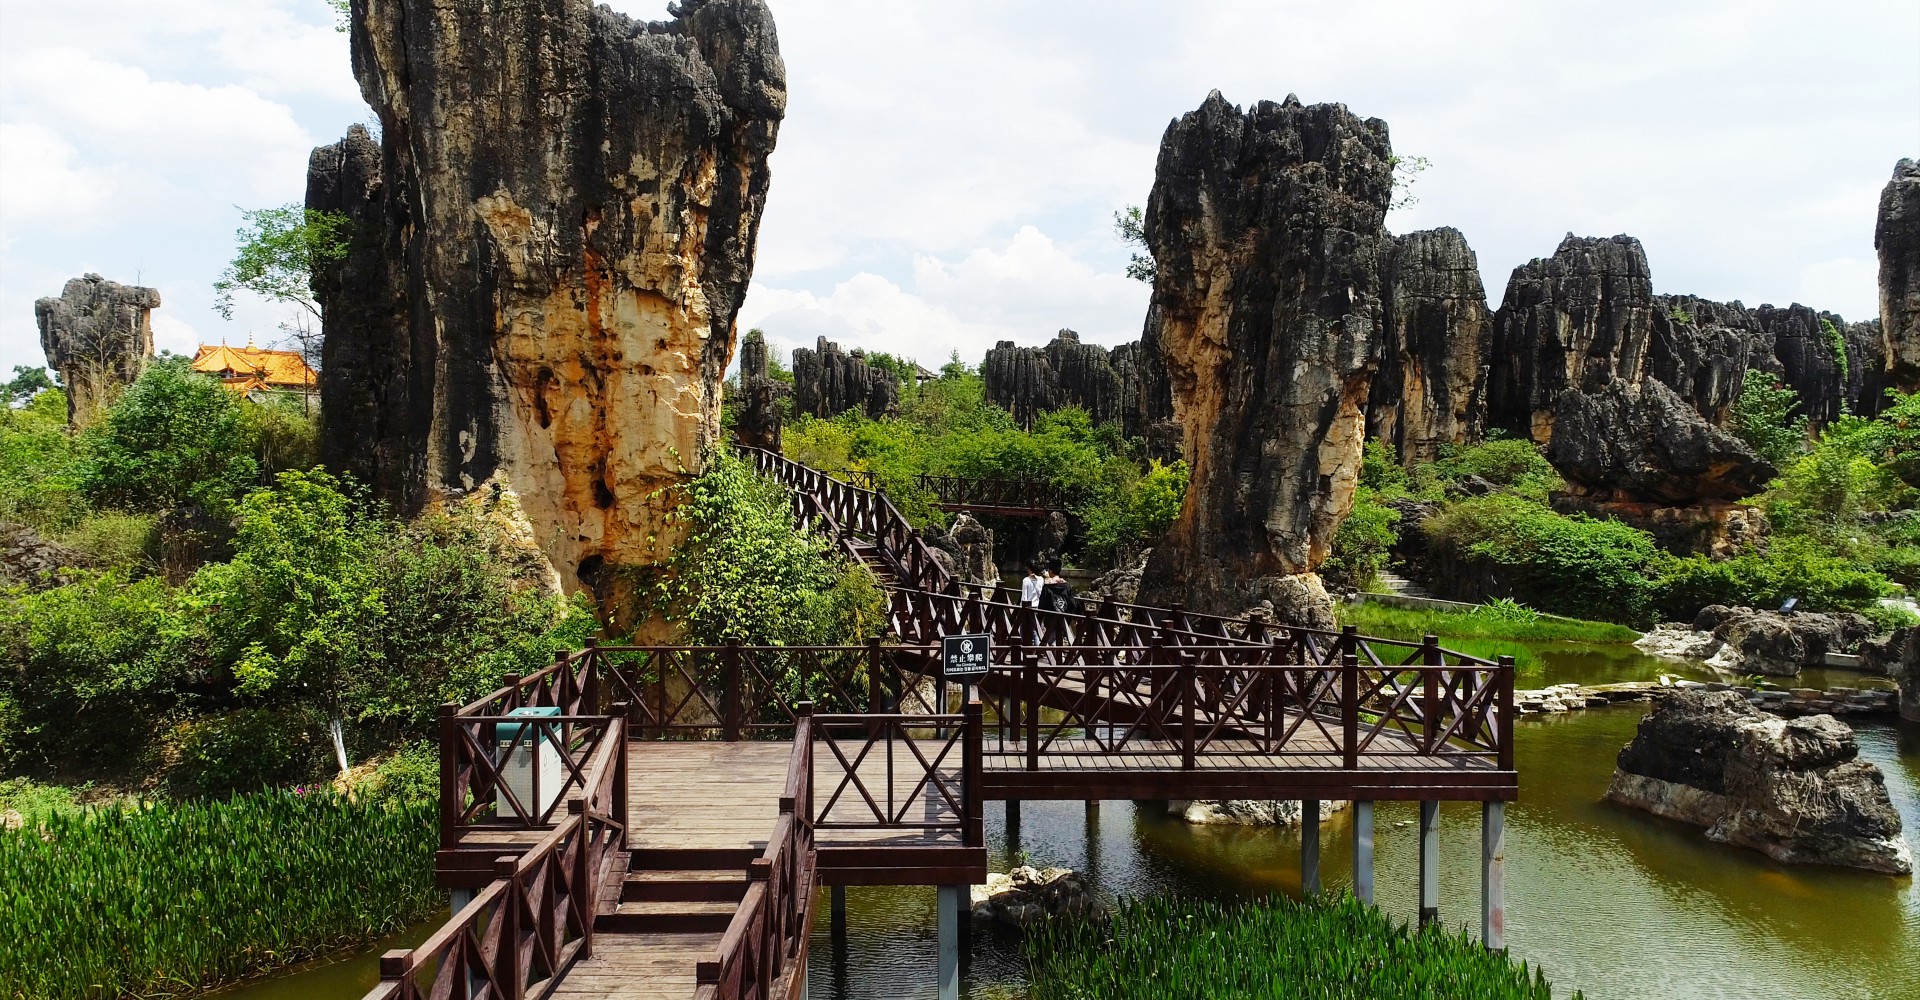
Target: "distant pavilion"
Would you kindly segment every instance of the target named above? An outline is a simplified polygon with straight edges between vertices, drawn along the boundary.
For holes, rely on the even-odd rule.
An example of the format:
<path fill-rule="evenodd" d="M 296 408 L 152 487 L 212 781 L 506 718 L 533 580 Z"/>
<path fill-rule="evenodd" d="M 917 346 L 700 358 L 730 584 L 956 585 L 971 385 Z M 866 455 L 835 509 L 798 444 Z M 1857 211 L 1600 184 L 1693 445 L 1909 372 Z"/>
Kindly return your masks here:
<path fill-rule="evenodd" d="M 292 395 L 311 397 L 317 394 L 317 374 L 298 351 L 263 349 L 250 344 L 243 348 L 235 348 L 224 345 L 200 345 L 192 361 L 193 370 L 219 377 L 227 388 L 258 403 L 276 395 Z"/>

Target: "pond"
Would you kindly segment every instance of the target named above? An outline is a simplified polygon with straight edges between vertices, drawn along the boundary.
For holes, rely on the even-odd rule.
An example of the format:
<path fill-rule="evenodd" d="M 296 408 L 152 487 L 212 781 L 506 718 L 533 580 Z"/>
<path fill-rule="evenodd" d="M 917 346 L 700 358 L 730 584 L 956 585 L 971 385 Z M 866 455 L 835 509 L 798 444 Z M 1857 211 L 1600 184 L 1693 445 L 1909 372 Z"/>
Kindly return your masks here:
<path fill-rule="evenodd" d="M 1594 1000 L 1660 997 L 1737 1000 L 1920 997 L 1920 889 L 1914 880 L 1777 864 L 1754 852 L 1708 843 L 1700 831 L 1600 802 L 1618 751 L 1631 736 L 1645 706 L 1634 704 L 1565 715 L 1527 717 L 1516 723 L 1516 756 L 1523 796 L 1507 813 L 1509 944 L 1514 956 L 1543 967 L 1565 994 L 1578 987 Z M 1090 813 L 1081 802 L 1024 803 L 1020 846 L 1034 862 L 1083 868 L 1112 894 L 1179 893 L 1230 898 L 1299 890 L 1298 833 L 1231 827 L 1193 827 L 1165 815 L 1164 804 L 1109 801 Z M 934 996 L 934 892 L 930 889 L 849 889 L 847 934 L 835 941 L 822 895 L 813 945 L 812 997 L 836 1000 L 883 1000 Z M 1654 679 L 1657 675 L 1706 676 L 1620 647 L 1554 643 L 1488 643 L 1468 651 L 1515 653 L 1524 686 Z M 421 926 L 342 961 L 221 994 L 222 1000 L 357 1000 L 376 980 L 379 951 L 419 941 L 431 928 Z M 1441 917 L 1450 924 L 1478 927 L 1478 808 L 1459 803 L 1442 808 Z M 1920 726 L 1856 724 L 1864 756 L 1882 768 L 1911 843 L 1920 845 Z M 1407 919 L 1416 913 L 1415 806 L 1388 802 L 1376 813 L 1377 898 L 1388 911 Z M 1010 999 L 1024 996 L 1018 944 L 997 934 L 972 934 L 966 973 L 967 996 Z M 1344 813 L 1325 827 L 1324 877 L 1336 892 L 1347 884 Z M 989 803 L 988 833 L 996 869 L 1008 860 L 1003 808 Z M 1863 683 L 1856 674 L 1807 675 L 1803 683 Z"/>

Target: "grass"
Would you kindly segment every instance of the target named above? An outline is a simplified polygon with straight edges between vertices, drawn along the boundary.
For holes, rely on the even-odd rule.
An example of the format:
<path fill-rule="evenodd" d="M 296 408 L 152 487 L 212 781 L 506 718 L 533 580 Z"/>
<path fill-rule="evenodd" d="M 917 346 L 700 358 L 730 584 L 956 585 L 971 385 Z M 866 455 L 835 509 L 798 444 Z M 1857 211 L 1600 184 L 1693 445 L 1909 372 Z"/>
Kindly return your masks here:
<path fill-rule="evenodd" d="M 1640 635 L 1626 626 L 1609 623 L 1547 617 L 1510 602 L 1484 606 L 1476 613 L 1403 608 L 1369 602 L 1338 606 L 1337 614 L 1341 623 L 1356 625 L 1361 633 L 1411 639 L 1427 633 L 1439 635 L 1443 646 L 1460 648 L 1448 640 L 1461 638 L 1516 641 L 1562 641 L 1592 643 L 1631 643 Z"/>
<path fill-rule="evenodd" d="M 1553 990 L 1541 972 L 1484 948 L 1465 934 L 1434 928 L 1413 930 L 1349 896 L 1335 901 L 1296 902 L 1283 897 L 1230 903 L 1156 897 L 1122 903 L 1110 924 L 1060 924 L 1029 937 L 1032 1000 L 1227 1000 L 1334 1000 L 1550 1000 Z"/>
<path fill-rule="evenodd" d="M 444 904 L 433 881 L 436 806 L 431 800 L 355 799 L 329 792 L 268 791 L 225 800 L 72 811 L 52 808 L 39 824 L 0 833 L 0 953 L 8 970 L 0 996 L 54 1000 L 179 996 L 367 941 L 426 916 Z"/>

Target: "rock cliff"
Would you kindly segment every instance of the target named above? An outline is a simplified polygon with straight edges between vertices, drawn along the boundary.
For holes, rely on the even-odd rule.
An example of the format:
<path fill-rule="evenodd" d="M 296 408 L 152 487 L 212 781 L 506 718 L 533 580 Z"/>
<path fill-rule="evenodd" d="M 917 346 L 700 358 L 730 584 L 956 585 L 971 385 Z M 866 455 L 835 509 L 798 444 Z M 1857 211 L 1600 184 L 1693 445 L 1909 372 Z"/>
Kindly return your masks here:
<path fill-rule="evenodd" d="M 1754 848 L 1781 862 L 1851 866 L 1895 875 L 1911 872 L 1911 855 L 1903 840 L 1900 814 L 1893 809 L 1880 770 L 1859 758 L 1853 730 L 1826 714 L 1787 721 L 1755 710 L 1736 692 L 1677 691 L 1662 697 L 1620 754 L 1606 799 L 1705 828 L 1708 839 Z"/>
<path fill-rule="evenodd" d="M 768 348 L 761 330 L 753 329 L 741 337 L 739 351 L 740 364 L 738 378 L 741 396 L 735 431 L 737 440 L 747 445 L 776 451 L 780 450 L 784 400 L 791 394 L 788 385 L 770 376 Z"/>
<path fill-rule="evenodd" d="M 308 207 L 341 211 L 352 219 L 350 254 L 313 281 L 326 313 L 323 456 L 330 465 L 360 474 L 403 513 L 492 481 L 515 489 L 540 546 L 570 588 L 590 588 L 608 605 L 618 604 L 619 568 L 656 561 L 653 538 L 671 539 L 657 492 L 699 466 L 717 437 L 721 378 L 732 353 L 735 315 L 747 288 L 774 140 L 785 106 L 785 75 L 770 14 L 762 0 L 682 0 L 672 20 L 645 24 L 582 0 L 514 0 L 486 5 L 410 0 L 356 2 L 350 36 L 355 76 L 382 123 L 379 146 L 361 130 L 316 153 L 310 169 Z"/>
<path fill-rule="evenodd" d="M 67 395 L 69 423 L 77 429 L 88 424 L 115 399 L 120 389 L 137 379 L 154 350 L 150 314 L 161 302 L 158 292 L 152 288 L 122 285 L 92 273 L 67 281 L 60 296 L 37 299 L 34 309 L 43 349 L 50 367 L 58 371 Z"/>
<path fill-rule="evenodd" d="M 1874 239 L 1879 261 L 1879 300 L 1881 331 L 1886 345 L 1890 384 L 1906 392 L 1920 391 L 1920 164 L 1912 159 L 1901 159 L 1879 200 Z"/>
<path fill-rule="evenodd" d="M 868 364 L 864 350 L 844 352 L 837 344 L 822 337 L 817 339 L 815 349 L 797 348 L 793 353 L 794 403 L 796 412 L 827 419 L 856 408 L 875 420 L 898 406 L 900 386 L 892 372 Z"/>
<path fill-rule="evenodd" d="M 1010 341 L 1002 341 L 987 353 L 981 368 L 987 399 L 1009 410 L 1022 427 L 1030 428 L 1038 415 L 1074 405 L 1084 409 L 1096 425 L 1121 420 L 1126 402 L 1122 380 L 1114 368 L 1110 351 L 1097 345 L 1081 343 L 1077 332 L 1064 328 L 1043 348 L 1019 347 Z"/>
<path fill-rule="evenodd" d="M 1385 319 L 1380 372 L 1375 380 L 1368 412 L 1368 435 L 1392 444 L 1405 464 L 1434 461 L 1441 445 L 1461 445 L 1480 439 L 1492 324 L 1474 253 L 1459 230 L 1444 228 L 1396 237 L 1388 254 L 1383 281 Z"/>
<path fill-rule="evenodd" d="M 1148 563 L 1141 600 L 1231 613 L 1270 596 L 1283 618 L 1325 626 L 1332 618 L 1314 570 L 1326 557 L 1335 530 L 1350 506 L 1361 454 L 1365 411 L 1377 363 L 1383 318 L 1381 276 L 1390 241 L 1382 225 L 1392 186 L 1386 123 L 1356 118 L 1342 105 L 1262 102 L 1243 112 L 1215 92 L 1196 110 L 1171 123 L 1163 138 L 1144 226 L 1157 268 L 1146 342 L 1163 359 L 1192 477 L 1182 513 Z"/>

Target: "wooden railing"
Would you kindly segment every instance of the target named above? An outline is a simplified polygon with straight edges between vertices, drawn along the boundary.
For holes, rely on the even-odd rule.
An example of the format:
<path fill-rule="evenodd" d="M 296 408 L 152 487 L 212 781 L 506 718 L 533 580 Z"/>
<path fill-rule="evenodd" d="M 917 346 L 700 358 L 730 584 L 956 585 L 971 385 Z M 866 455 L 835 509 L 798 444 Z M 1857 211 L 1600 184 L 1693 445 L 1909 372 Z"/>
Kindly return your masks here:
<path fill-rule="evenodd" d="M 995 722 L 986 755 L 998 768 L 1038 770 L 1043 754 L 1105 759 L 1135 754 L 1178 754 L 1184 768 L 1195 769 L 1211 758 L 1230 759 L 1245 768 L 1247 757 L 1336 760 L 1344 769 L 1357 769 L 1361 757 L 1479 758 L 1501 770 L 1512 770 L 1512 660 L 1493 665 L 1446 664 L 1436 643 L 1426 643 L 1404 662 L 1365 665 L 1349 653 L 1334 667 L 1294 662 L 1283 645 L 1117 650 L 1110 647 L 1011 647 L 980 686 Z"/>
<path fill-rule="evenodd" d="M 810 932 L 816 858 L 812 817 L 813 732 L 810 705 L 801 705 L 786 784 L 779 802 L 779 817 L 763 854 L 750 863 L 748 889 L 712 957 L 697 964 L 695 1000 L 772 1000 L 782 977 L 804 975 L 804 958 Z"/>
<path fill-rule="evenodd" d="M 959 844 L 971 847 L 983 846 L 981 790 L 983 707 L 976 697 L 958 714 L 926 715 L 876 714 L 812 716 L 811 731 L 816 757 L 827 769 L 817 803 L 808 803 L 816 829 L 909 831 L 935 837 L 951 834 Z"/>
<path fill-rule="evenodd" d="M 615 731 L 609 716 L 553 716 L 515 717 L 504 715 L 459 714 L 454 705 L 441 708 L 440 727 L 443 787 L 441 824 L 443 835 L 480 827 L 536 828 L 550 826 L 569 797 L 590 788 L 589 765 Z M 625 788 L 616 791 L 624 804 Z M 549 762 L 558 773 L 549 777 Z M 625 726 L 619 728 L 624 741 Z"/>
<path fill-rule="evenodd" d="M 572 963 L 593 954 L 593 922 L 615 858 L 626 847 L 626 748 L 624 719 L 600 718 L 601 734 L 584 769 L 583 794 L 567 800 L 567 816 L 525 853 L 496 859 L 495 879 L 419 947 L 388 952 L 380 959 L 380 980 L 365 1000 L 434 1000 L 451 997 L 521 1000 L 529 996 L 543 996 Z"/>
<path fill-rule="evenodd" d="M 789 488 L 795 516 L 801 527 L 816 530 L 836 540 L 856 559 L 862 558 L 852 545 L 855 540 L 871 545 L 905 586 L 943 591 L 952 581 L 933 555 L 931 547 L 883 493 L 844 482 L 771 451 L 738 444 L 735 450 L 761 474 Z"/>

